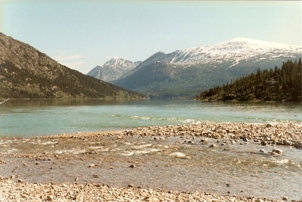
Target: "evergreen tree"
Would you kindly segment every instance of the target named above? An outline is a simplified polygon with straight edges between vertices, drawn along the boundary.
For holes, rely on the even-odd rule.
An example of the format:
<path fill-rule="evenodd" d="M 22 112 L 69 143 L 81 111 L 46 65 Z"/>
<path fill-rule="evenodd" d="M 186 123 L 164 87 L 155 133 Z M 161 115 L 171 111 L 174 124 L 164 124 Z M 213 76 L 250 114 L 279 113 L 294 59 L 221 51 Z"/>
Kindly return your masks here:
<path fill-rule="evenodd" d="M 256 74 L 252 74 L 233 81 L 229 85 L 228 83 L 220 87 L 216 87 L 203 92 L 198 96 L 196 96 L 196 99 L 205 100 L 220 100 L 225 101 L 229 100 L 248 101 L 254 100 L 267 101 L 282 101 L 297 102 L 301 102 L 302 98 L 302 92 L 301 88 L 302 84 L 302 63 L 301 58 L 297 61 L 290 61 L 284 62 L 281 68 L 275 67 L 274 69 L 261 71 L 258 68 Z"/>

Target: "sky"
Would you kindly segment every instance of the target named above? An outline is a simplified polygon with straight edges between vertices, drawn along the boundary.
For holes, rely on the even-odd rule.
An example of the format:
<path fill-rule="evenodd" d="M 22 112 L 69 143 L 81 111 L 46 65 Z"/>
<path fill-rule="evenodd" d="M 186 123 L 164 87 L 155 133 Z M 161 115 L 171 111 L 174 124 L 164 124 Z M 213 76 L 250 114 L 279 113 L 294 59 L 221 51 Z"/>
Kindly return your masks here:
<path fill-rule="evenodd" d="M 96 0 L 0 0 L 0 31 L 6 34 L 31 45 L 63 64 L 85 74 L 97 65 L 101 65 L 113 56 L 117 56 L 134 61 L 143 61 L 156 52 L 161 51 L 168 53 L 176 50 L 218 43 L 240 37 L 297 45 L 302 45 L 302 1 L 296 1 L 182 1 L 164 0 L 160 1 L 134 0 L 110 0 L 106 1 Z"/>

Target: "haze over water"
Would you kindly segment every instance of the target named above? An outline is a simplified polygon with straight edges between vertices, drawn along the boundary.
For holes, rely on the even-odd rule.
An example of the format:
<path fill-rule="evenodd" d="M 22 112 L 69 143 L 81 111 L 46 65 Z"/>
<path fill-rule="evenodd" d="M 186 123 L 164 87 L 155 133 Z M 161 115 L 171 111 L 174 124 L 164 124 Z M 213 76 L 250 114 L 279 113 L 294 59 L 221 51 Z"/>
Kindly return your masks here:
<path fill-rule="evenodd" d="M 90 101 L 83 102 L 67 101 L 47 101 L 10 101 L 0 105 L 0 136 L 31 136 L 46 135 L 62 133 L 67 133 L 122 129 L 144 126 L 157 125 L 187 124 L 198 123 L 203 121 L 226 122 L 247 122 L 251 123 L 272 122 L 285 122 L 289 121 L 297 123 L 302 123 L 302 106 L 298 104 L 250 104 L 238 103 L 234 104 L 216 103 L 204 103 L 193 101 L 178 100 L 176 101 L 160 101 L 156 100 L 136 102 L 112 102 Z"/>

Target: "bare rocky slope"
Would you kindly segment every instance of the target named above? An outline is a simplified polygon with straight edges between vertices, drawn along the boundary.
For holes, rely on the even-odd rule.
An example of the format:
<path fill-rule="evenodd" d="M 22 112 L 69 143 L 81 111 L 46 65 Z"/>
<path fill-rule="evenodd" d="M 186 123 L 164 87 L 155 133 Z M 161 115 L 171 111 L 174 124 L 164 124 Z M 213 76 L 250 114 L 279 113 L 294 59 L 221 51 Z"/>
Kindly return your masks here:
<path fill-rule="evenodd" d="M 25 43 L 16 40 L 0 32 L 0 98 L 72 98 L 89 98 L 112 99 L 141 99 L 145 96 L 134 92 L 129 91 L 97 79 L 85 75 L 60 64 L 43 53 Z"/>

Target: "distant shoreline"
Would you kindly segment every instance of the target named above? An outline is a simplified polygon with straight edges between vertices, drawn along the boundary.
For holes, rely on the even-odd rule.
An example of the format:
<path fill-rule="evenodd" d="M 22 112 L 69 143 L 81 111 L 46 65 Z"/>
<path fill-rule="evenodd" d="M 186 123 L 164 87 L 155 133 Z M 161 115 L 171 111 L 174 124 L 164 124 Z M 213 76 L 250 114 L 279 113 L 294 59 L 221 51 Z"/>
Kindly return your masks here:
<path fill-rule="evenodd" d="M 231 104 L 232 103 L 239 103 L 256 104 L 289 104 L 297 104 L 302 103 L 301 101 L 293 102 L 295 101 L 265 101 L 258 99 L 253 100 L 241 101 L 236 99 L 230 100 L 214 99 L 208 98 L 198 99 L 194 98 L 193 100 L 200 102 L 211 103 L 227 103 Z"/>

